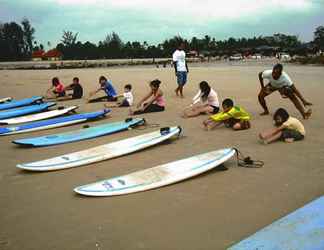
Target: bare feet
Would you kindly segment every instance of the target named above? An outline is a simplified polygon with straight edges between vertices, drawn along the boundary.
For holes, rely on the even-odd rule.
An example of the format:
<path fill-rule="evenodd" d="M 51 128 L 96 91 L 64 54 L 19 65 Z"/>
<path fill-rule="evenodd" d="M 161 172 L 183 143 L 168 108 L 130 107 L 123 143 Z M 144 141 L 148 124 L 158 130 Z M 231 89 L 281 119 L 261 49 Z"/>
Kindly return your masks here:
<path fill-rule="evenodd" d="M 134 113 L 130 107 L 129 111 L 129 115 L 133 115 Z"/>
<path fill-rule="evenodd" d="M 259 114 L 262 116 L 269 115 L 269 111 L 265 111 Z"/>
<path fill-rule="evenodd" d="M 178 94 L 179 90 L 177 89 L 175 89 L 176 96 L 179 96 L 179 92 Z"/>
<path fill-rule="evenodd" d="M 307 110 L 305 114 L 304 113 L 303 117 L 305 120 L 309 119 L 312 113 L 312 110 L 310 109 L 308 110 Z"/>

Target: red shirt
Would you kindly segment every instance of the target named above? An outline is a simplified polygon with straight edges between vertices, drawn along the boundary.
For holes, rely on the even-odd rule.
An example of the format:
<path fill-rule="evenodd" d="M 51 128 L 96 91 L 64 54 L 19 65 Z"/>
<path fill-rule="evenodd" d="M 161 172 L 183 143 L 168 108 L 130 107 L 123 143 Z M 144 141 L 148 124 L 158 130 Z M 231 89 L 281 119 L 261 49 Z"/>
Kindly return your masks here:
<path fill-rule="evenodd" d="M 55 88 L 55 91 L 58 93 L 60 93 L 64 92 L 64 88 L 63 84 L 59 83 Z"/>

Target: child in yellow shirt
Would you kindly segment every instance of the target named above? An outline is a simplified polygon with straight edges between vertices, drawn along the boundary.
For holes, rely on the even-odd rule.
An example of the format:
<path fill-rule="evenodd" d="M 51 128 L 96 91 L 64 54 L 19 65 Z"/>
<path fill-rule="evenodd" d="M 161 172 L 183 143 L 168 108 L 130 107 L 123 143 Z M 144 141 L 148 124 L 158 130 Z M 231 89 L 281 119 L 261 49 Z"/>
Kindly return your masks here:
<path fill-rule="evenodd" d="M 259 137 L 262 143 L 267 144 L 280 140 L 287 142 L 292 142 L 296 141 L 303 140 L 306 134 L 305 129 L 302 123 L 297 119 L 293 117 L 289 116 L 288 112 L 284 109 L 283 108 L 279 108 L 275 113 L 273 117 L 276 128 L 269 130 L 271 131 L 266 131 L 259 134 Z"/>
<path fill-rule="evenodd" d="M 230 99 L 225 99 L 222 103 L 223 111 L 214 115 L 210 116 L 208 119 L 203 122 L 205 129 L 210 130 L 222 124 L 235 130 L 242 130 L 249 129 L 251 126 L 250 122 L 251 116 L 242 108 L 238 106 L 234 106 L 234 102 Z"/>

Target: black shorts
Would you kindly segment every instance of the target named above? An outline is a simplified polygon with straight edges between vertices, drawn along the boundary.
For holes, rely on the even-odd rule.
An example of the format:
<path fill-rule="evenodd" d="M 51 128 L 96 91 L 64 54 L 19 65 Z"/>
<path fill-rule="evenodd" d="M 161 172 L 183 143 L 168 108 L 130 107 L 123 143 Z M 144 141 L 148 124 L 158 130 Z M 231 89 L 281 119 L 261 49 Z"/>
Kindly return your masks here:
<path fill-rule="evenodd" d="M 281 95 L 288 96 L 292 95 L 294 92 L 292 88 L 292 86 L 284 86 L 280 88 L 277 88 L 273 87 L 270 83 L 265 86 L 265 89 L 267 93 L 271 93 L 277 91 L 279 91 Z"/>
<path fill-rule="evenodd" d="M 225 126 L 229 128 L 233 128 L 236 123 L 240 123 L 241 129 L 249 129 L 251 126 L 250 122 L 246 120 L 242 120 L 231 118 L 229 119 L 224 121 Z"/>
<path fill-rule="evenodd" d="M 216 106 L 210 105 L 209 106 L 213 108 L 212 114 L 217 114 L 219 112 L 220 108 Z"/>
<path fill-rule="evenodd" d="M 55 89 L 53 92 L 57 97 L 64 97 L 66 95 L 65 91 L 59 92 L 58 93 Z"/>
<path fill-rule="evenodd" d="M 130 107 L 130 105 L 128 101 L 126 100 L 128 99 L 124 99 L 119 105 L 119 107 Z"/>
<path fill-rule="evenodd" d="M 156 104 L 150 104 L 150 105 L 146 107 L 143 111 L 141 110 L 135 111 L 134 114 L 136 115 L 146 113 L 157 112 L 161 112 L 165 110 L 165 107 L 164 106 L 160 106 Z"/>
<path fill-rule="evenodd" d="M 304 139 L 304 135 L 302 135 L 299 131 L 290 129 L 283 129 L 282 132 L 281 138 L 279 139 L 283 140 L 290 139 L 294 139 L 294 141 L 304 140 L 302 139 Z"/>

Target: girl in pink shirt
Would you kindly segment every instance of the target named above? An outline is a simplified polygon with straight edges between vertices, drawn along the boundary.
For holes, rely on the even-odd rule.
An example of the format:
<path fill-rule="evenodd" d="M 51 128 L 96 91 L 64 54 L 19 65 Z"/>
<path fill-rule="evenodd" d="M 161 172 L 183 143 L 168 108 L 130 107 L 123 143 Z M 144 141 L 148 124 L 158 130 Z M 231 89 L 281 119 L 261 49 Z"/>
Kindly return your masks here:
<path fill-rule="evenodd" d="M 149 93 L 145 96 L 142 99 L 137 105 L 137 110 L 134 111 L 130 110 L 130 115 L 136 115 L 145 113 L 156 112 L 160 112 L 165 110 L 165 101 L 162 90 L 159 87 L 161 83 L 161 81 L 157 79 L 154 80 L 150 82 L 150 87 L 151 89 Z"/>
<path fill-rule="evenodd" d="M 60 82 L 58 77 L 54 77 L 53 79 L 52 77 L 52 85 L 47 91 L 47 98 L 51 98 L 64 97 L 66 95 L 64 85 Z"/>

